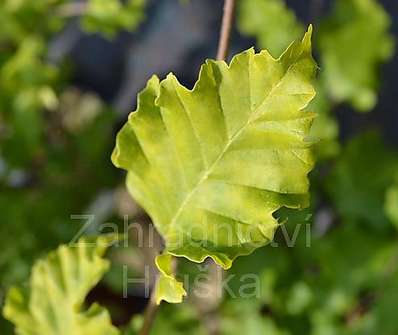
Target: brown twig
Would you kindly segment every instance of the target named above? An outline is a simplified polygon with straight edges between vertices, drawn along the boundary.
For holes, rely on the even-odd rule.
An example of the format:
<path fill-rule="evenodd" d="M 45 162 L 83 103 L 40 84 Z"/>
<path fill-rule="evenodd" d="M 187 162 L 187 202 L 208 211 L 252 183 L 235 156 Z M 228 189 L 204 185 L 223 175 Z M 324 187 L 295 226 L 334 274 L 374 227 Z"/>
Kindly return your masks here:
<path fill-rule="evenodd" d="M 225 0 L 224 7 L 224 11 L 223 16 L 220 36 L 218 49 L 217 56 L 217 60 L 225 60 L 228 54 L 230 36 L 234 17 L 235 0 Z"/>
<path fill-rule="evenodd" d="M 159 305 L 157 305 L 156 300 L 156 295 L 155 293 L 156 283 L 155 286 L 152 290 L 151 294 L 150 299 L 146 307 L 144 314 L 144 322 L 142 327 L 139 333 L 139 335 L 149 335 L 151 329 L 154 322 L 155 318 Z"/>

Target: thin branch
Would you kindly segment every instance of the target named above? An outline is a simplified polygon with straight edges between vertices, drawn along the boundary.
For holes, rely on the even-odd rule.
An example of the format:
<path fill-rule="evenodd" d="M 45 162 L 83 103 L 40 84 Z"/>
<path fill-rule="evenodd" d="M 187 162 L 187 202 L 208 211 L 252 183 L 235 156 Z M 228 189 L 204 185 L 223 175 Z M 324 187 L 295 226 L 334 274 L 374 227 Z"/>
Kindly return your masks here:
<path fill-rule="evenodd" d="M 142 327 L 139 333 L 139 335 L 149 335 L 155 319 L 155 317 L 157 313 L 159 305 L 157 305 L 156 300 L 156 293 L 155 295 L 156 290 L 157 280 L 154 287 L 152 290 L 151 294 L 150 299 L 146 307 L 144 314 L 144 322 Z"/>
<path fill-rule="evenodd" d="M 225 0 L 224 7 L 224 11 L 223 16 L 220 36 L 218 49 L 217 56 L 217 60 L 225 60 L 228 54 L 230 36 L 234 17 L 235 0 Z"/>

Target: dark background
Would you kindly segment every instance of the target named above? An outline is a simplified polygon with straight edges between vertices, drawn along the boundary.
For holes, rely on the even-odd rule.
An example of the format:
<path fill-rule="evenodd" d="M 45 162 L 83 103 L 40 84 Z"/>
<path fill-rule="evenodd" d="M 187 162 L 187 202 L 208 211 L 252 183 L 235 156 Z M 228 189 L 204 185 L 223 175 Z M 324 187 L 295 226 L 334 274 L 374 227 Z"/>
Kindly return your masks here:
<path fill-rule="evenodd" d="M 124 121 L 128 112 L 134 110 L 136 95 L 153 73 L 162 78 L 169 72 L 174 72 L 182 83 L 191 87 L 196 80 L 200 66 L 206 58 L 215 58 L 222 12 L 222 1 L 210 0 L 192 0 L 184 5 L 178 0 L 152 0 L 147 8 L 145 21 L 135 33 L 122 32 L 112 41 L 99 36 L 83 35 L 74 22 L 53 42 L 57 50 L 54 58 L 70 55 L 75 66 L 73 83 L 82 89 L 95 91 L 104 99 L 113 105 L 120 114 L 120 126 Z M 392 60 L 383 66 L 380 72 L 382 77 L 378 103 L 373 113 L 361 114 L 346 105 L 341 105 L 334 109 L 340 125 L 340 135 L 343 140 L 363 130 L 376 127 L 380 129 L 388 142 L 398 144 L 398 118 L 396 96 L 398 92 L 398 57 L 396 53 Z M 287 0 L 289 7 L 293 9 L 300 20 L 307 25 L 311 23 L 315 24 L 315 35 L 317 21 L 330 10 L 331 1 L 315 0 Z M 255 40 L 243 37 L 235 29 L 232 36 L 230 55 L 234 54 L 255 45 Z M 382 3 L 392 19 L 391 32 L 398 37 L 398 2 L 394 0 L 383 0 Z M 64 44 L 61 49 L 58 44 Z"/>

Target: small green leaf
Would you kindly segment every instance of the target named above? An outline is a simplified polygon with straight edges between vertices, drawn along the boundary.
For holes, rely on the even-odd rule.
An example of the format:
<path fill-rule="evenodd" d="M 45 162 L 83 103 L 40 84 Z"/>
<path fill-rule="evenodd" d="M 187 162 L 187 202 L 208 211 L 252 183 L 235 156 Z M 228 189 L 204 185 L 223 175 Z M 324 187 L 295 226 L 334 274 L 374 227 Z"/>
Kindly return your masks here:
<path fill-rule="evenodd" d="M 288 9 L 284 0 L 240 0 L 238 11 L 238 28 L 243 34 L 256 37 L 259 47 L 269 50 L 272 55 L 280 55 L 288 46 L 292 41 L 299 38 L 304 33 L 304 28 L 301 23 L 297 20 L 294 13 Z"/>
<path fill-rule="evenodd" d="M 372 0 L 338 0 L 330 17 L 324 22 L 319 33 L 319 45 L 321 56 L 322 77 L 328 91 L 336 102 L 348 101 L 360 111 L 367 111 L 373 108 L 377 101 L 378 65 L 390 59 L 393 53 L 394 45 L 394 39 L 388 32 L 390 24 L 390 18 L 378 1 Z"/>
<path fill-rule="evenodd" d="M 109 262 L 102 257 L 114 237 L 109 235 L 93 240 L 83 238 L 77 244 L 70 246 L 62 245 L 55 251 L 50 253 L 45 259 L 37 261 L 33 268 L 28 289 L 26 290 L 16 287 L 11 288 L 7 296 L 4 311 L 4 316 L 15 324 L 17 334 L 22 335 L 103 335 L 116 335 L 120 332 L 112 326 L 108 311 L 96 304 L 91 305 L 86 311 L 81 309 L 87 294 L 98 282 L 109 267 Z"/>
<path fill-rule="evenodd" d="M 146 3 L 146 0 L 128 0 L 124 2 L 117 0 L 109 0 L 105 1 L 101 0 L 87 0 L 87 11 L 81 19 L 82 25 L 85 30 L 89 32 L 98 32 L 102 33 L 106 36 L 111 37 L 119 30 L 123 29 L 133 31 L 142 21 L 144 17 L 144 11 Z"/>
<path fill-rule="evenodd" d="M 156 303 L 159 304 L 163 300 L 164 300 L 170 303 L 178 303 L 182 302 L 183 296 L 186 296 L 186 292 L 183 287 L 182 283 L 178 282 L 175 278 L 173 272 L 172 255 L 166 253 L 161 255 L 157 256 L 155 261 L 160 273 L 156 288 Z"/>
<path fill-rule="evenodd" d="M 198 81 L 192 90 L 183 87 L 172 74 L 160 82 L 157 77 L 153 77 L 138 98 L 138 110 L 129 116 L 129 120 L 119 133 L 112 159 L 114 164 L 128 171 L 127 182 L 128 190 L 149 214 L 166 243 L 166 252 L 179 257 L 183 256 L 195 262 L 201 262 L 209 256 L 227 270 L 238 255 L 246 255 L 271 241 L 278 222 L 273 213 L 281 207 L 302 208 L 308 205 L 308 193 L 309 183 L 307 175 L 313 166 L 311 143 L 307 138 L 314 114 L 304 110 L 315 94 L 312 82 L 316 68 L 311 52 L 311 26 L 303 40 L 292 44 L 280 58 L 274 59 L 266 50 L 257 54 L 251 49 L 234 57 L 230 65 L 222 61 L 209 60 L 202 66 Z"/>

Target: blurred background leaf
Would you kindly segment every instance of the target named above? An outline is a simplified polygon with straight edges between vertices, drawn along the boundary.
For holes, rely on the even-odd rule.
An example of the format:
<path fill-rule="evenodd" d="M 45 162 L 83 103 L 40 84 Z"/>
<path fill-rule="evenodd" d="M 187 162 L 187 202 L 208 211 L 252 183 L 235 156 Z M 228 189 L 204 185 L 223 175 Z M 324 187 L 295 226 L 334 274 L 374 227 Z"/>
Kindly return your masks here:
<path fill-rule="evenodd" d="M 330 96 L 337 102 L 348 101 L 359 111 L 368 111 L 374 107 L 377 101 L 378 71 L 379 65 L 392 57 L 394 48 L 394 40 L 388 31 L 391 24 L 389 16 L 377 0 L 336 0 L 331 14 L 325 19 L 320 28 L 318 38 L 321 57 L 321 65 L 324 69 L 323 79 Z"/>

